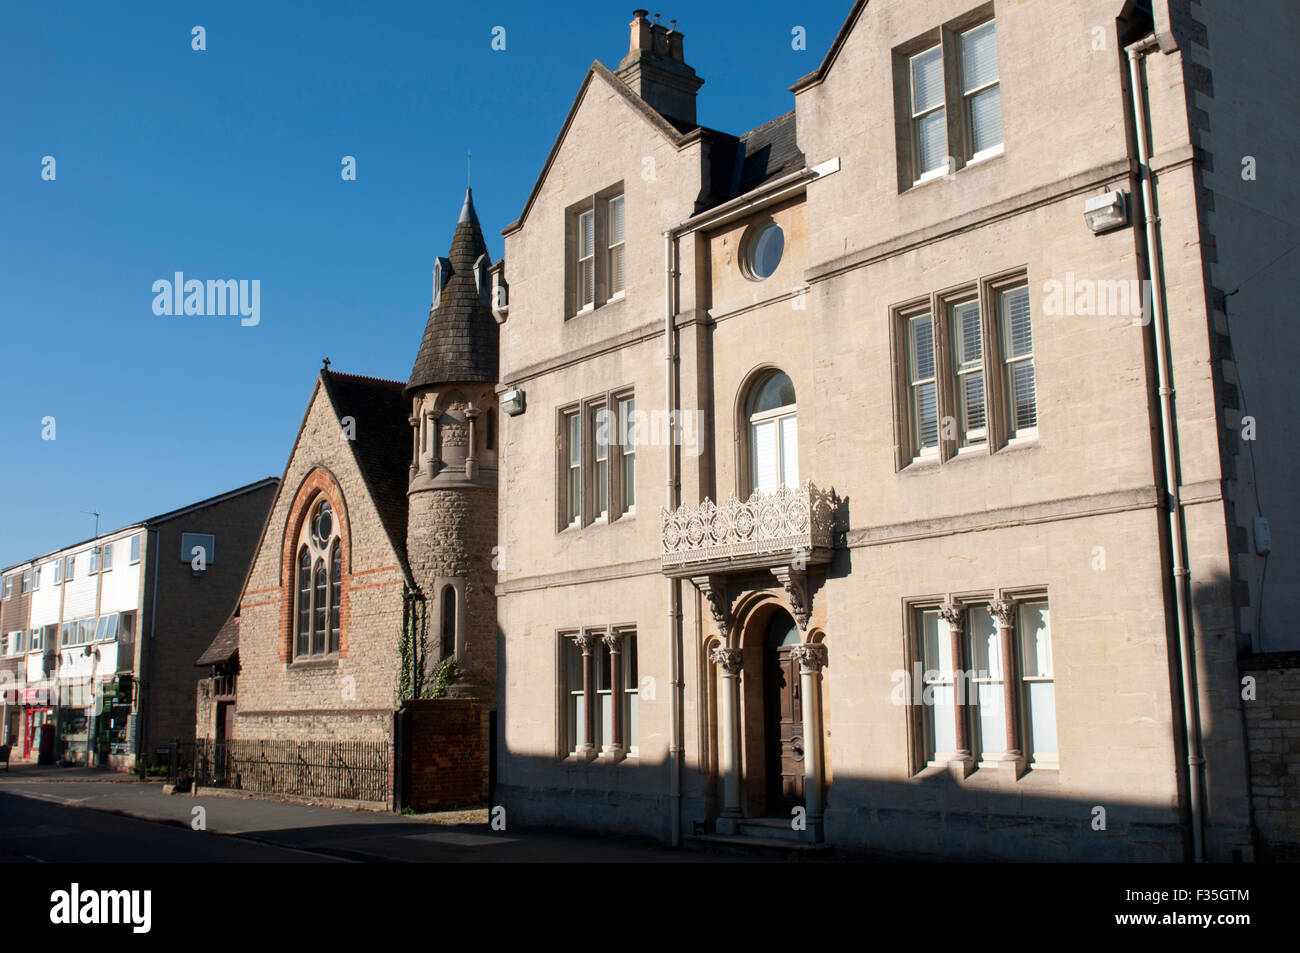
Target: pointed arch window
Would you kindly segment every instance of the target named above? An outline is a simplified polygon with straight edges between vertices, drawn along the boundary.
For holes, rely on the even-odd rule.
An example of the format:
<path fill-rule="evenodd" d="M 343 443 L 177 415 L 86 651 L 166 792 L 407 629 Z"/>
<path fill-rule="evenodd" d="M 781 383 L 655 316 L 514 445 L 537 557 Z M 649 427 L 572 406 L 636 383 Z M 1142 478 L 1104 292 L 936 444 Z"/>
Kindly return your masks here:
<path fill-rule="evenodd" d="M 295 658 L 321 657 L 339 653 L 340 634 L 343 556 L 341 539 L 336 519 L 329 501 L 322 499 L 314 505 L 303 528 L 299 542 L 297 565 L 294 653 Z"/>
<path fill-rule="evenodd" d="M 455 655 L 456 605 L 457 594 L 453 585 L 445 585 L 442 590 L 441 599 L 440 655 L 444 658 Z"/>
<path fill-rule="evenodd" d="M 311 558 L 309 548 L 305 545 L 299 550 L 297 576 L 297 633 L 295 655 L 309 655 L 309 636 L 311 616 Z"/>
<path fill-rule="evenodd" d="M 332 653 L 338 652 L 340 639 L 340 610 L 342 563 L 341 544 L 340 540 L 335 540 L 331 549 L 330 592 L 330 623 L 328 639 L 328 651 Z"/>
<path fill-rule="evenodd" d="M 760 491 L 771 493 L 781 486 L 795 486 L 798 482 L 798 449 L 796 396 L 792 381 L 784 372 L 774 369 L 758 380 L 753 387 L 746 404 L 749 468 L 749 492 Z"/>

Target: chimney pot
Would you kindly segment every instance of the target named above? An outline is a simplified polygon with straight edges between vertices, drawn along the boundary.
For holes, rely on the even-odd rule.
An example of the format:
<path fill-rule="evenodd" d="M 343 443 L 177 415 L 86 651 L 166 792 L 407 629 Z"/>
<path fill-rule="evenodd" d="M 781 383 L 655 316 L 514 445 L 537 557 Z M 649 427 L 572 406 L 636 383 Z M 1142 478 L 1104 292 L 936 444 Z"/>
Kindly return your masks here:
<path fill-rule="evenodd" d="M 696 92 L 703 82 L 686 63 L 684 53 L 684 35 L 677 30 L 677 20 L 671 21 L 671 27 L 663 25 L 661 15 L 655 14 L 652 21 L 646 18 L 646 10 L 636 10 L 630 26 L 629 53 L 619 65 L 617 75 L 645 102 L 661 114 L 677 122 L 692 126 L 696 123 Z"/>

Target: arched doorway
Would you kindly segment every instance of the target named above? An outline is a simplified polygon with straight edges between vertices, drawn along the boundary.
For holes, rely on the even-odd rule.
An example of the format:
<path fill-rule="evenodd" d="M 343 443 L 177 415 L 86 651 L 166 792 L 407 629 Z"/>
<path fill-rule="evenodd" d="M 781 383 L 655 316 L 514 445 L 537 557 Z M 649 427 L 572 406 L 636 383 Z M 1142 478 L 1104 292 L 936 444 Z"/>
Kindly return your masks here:
<path fill-rule="evenodd" d="M 793 617 L 782 608 L 772 612 L 765 629 L 763 645 L 763 694 L 766 815 L 789 818 L 794 807 L 803 805 L 805 776 L 802 701 L 800 694 L 799 662 L 793 657 L 793 649 L 801 643 L 799 630 Z"/>

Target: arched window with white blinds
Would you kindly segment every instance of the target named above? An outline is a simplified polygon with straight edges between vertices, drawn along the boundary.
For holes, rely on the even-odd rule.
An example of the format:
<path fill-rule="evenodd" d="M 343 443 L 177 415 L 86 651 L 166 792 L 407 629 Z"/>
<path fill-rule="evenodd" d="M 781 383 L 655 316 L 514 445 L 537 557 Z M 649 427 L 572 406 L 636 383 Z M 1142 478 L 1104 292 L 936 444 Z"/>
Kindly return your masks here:
<path fill-rule="evenodd" d="M 759 379 L 753 387 L 746 405 L 749 451 L 749 492 L 760 491 L 772 494 L 780 485 L 795 486 L 798 482 L 798 444 L 795 388 L 785 372 L 774 370 Z"/>

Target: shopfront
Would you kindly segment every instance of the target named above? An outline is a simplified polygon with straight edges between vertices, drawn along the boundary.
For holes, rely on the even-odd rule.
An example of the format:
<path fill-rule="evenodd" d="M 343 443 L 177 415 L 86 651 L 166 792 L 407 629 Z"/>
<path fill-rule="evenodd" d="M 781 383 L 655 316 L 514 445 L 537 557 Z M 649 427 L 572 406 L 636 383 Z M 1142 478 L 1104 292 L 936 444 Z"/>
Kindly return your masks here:
<path fill-rule="evenodd" d="M 22 756 L 24 760 L 37 760 L 43 764 L 53 763 L 55 741 L 55 728 L 54 711 L 50 704 L 50 692 L 48 688 L 33 688 L 25 690 L 22 697 L 23 701 Z"/>

